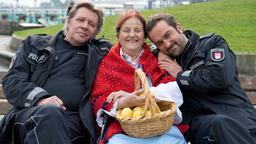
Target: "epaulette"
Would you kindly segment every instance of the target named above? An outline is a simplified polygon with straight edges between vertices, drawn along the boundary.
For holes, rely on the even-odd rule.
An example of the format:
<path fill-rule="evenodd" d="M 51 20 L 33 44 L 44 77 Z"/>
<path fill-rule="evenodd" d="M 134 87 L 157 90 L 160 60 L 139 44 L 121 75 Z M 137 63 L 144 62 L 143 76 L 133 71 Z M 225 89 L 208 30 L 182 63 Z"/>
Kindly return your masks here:
<path fill-rule="evenodd" d="M 38 40 L 43 39 L 48 39 L 52 38 L 52 36 L 45 34 L 36 34 L 31 36 L 30 35 L 31 39 L 35 40 L 34 39 Z"/>
<path fill-rule="evenodd" d="M 40 34 L 36 34 L 34 35 L 39 35 L 46 36 L 48 34 L 44 34 L 42 33 Z"/>
<path fill-rule="evenodd" d="M 152 44 L 150 47 L 151 52 L 157 57 L 159 52 L 161 51 L 155 46 L 157 45 Z"/>
<path fill-rule="evenodd" d="M 106 55 L 109 51 L 112 46 L 112 45 L 107 39 L 103 38 L 98 38 L 100 39 L 94 39 L 93 41 L 96 46 L 97 46 L 97 50 L 100 55 Z"/>
<path fill-rule="evenodd" d="M 49 35 L 45 34 L 37 34 L 35 35 L 34 35 L 30 37 L 31 45 L 40 49 L 45 47 L 51 44 L 53 39 L 53 37 Z"/>
<path fill-rule="evenodd" d="M 110 42 L 105 38 L 99 38 L 98 41 L 101 42 Z"/>
<path fill-rule="evenodd" d="M 200 39 L 209 38 L 213 36 L 214 35 L 216 34 L 214 33 L 208 33 L 208 34 L 201 36 L 200 35 Z"/>

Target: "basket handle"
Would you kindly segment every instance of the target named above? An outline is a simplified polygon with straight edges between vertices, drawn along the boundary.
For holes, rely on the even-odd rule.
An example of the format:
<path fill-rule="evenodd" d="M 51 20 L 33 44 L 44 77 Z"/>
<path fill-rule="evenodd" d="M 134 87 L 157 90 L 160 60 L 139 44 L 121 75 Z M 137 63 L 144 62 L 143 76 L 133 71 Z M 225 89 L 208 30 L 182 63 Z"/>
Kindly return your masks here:
<path fill-rule="evenodd" d="M 144 109 L 142 116 L 145 117 L 148 110 L 151 112 L 151 116 L 155 116 L 153 115 L 157 114 L 161 112 L 158 106 L 155 101 L 155 99 L 154 99 L 150 90 L 149 84 L 146 76 L 144 72 L 140 70 L 135 70 L 135 90 L 137 90 L 141 88 L 141 85 L 143 89 L 146 97 Z"/>

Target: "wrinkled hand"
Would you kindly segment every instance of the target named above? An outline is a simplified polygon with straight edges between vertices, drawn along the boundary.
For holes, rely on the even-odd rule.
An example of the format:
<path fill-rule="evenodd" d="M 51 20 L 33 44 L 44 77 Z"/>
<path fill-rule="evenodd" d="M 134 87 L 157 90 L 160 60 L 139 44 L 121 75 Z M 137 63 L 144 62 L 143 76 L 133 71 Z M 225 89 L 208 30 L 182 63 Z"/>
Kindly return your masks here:
<path fill-rule="evenodd" d="M 130 107 L 139 106 L 143 106 L 145 101 L 145 97 L 143 96 L 137 96 L 143 92 L 143 90 L 141 89 L 139 90 L 132 92 L 134 93 L 129 93 L 121 90 L 116 92 L 112 92 L 109 96 L 108 95 L 107 102 L 109 102 L 109 103 L 113 101 L 114 103 L 118 98 L 118 108 Z"/>
<path fill-rule="evenodd" d="M 168 56 L 165 54 L 161 52 L 159 52 L 158 57 L 159 63 L 158 61 L 159 66 L 163 68 L 165 70 L 172 76 L 175 78 L 176 78 L 178 73 L 182 71 L 182 70 L 181 66 L 177 63 L 175 59 L 173 60 Z"/>
<path fill-rule="evenodd" d="M 37 103 L 38 106 L 50 104 L 54 105 L 62 109 L 62 110 L 66 110 L 66 108 L 63 104 L 62 100 L 60 99 L 56 96 L 51 96 L 51 97 L 40 99 Z"/>

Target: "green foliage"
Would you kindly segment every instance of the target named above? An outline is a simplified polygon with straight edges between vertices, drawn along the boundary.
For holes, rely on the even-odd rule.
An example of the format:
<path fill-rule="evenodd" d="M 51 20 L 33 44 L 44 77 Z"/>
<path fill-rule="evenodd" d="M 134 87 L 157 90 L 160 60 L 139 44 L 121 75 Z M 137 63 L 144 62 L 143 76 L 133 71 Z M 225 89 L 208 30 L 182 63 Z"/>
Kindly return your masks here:
<path fill-rule="evenodd" d="M 256 52 L 256 48 L 255 47 L 256 43 L 255 39 L 256 35 L 256 15 L 255 17 L 256 9 L 256 0 L 218 0 L 218 1 L 203 3 L 199 3 L 174 7 L 171 7 L 166 9 L 162 9 L 151 11 L 145 11 L 145 16 L 147 16 L 157 12 L 163 12 L 170 13 L 176 17 L 178 21 L 182 24 L 185 29 L 191 29 L 197 32 L 202 35 L 212 32 L 222 35 L 228 42 L 232 50 L 238 52 Z"/>
<path fill-rule="evenodd" d="M 41 28 L 36 29 L 32 29 L 26 30 L 16 31 L 14 34 L 19 37 L 24 38 L 25 38 L 30 35 L 39 34 L 48 34 L 53 36 L 54 35 L 63 28 L 63 24 L 58 25 L 54 26 L 53 26 Z"/>
<path fill-rule="evenodd" d="M 184 29 L 190 29 L 195 31 L 202 35 L 212 32 L 222 35 L 228 42 L 232 50 L 236 52 L 256 52 L 256 39 L 256 0 L 217 0 L 213 1 L 204 3 L 195 3 L 188 5 L 180 5 L 166 8 L 141 11 L 142 15 L 147 19 L 150 15 L 161 12 L 169 13 L 175 16 L 180 24 L 183 25 Z M 103 36 L 109 40 L 114 43 L 116 42 L 115 23 L 118 16 L 110 16 L 105 18 L 104 26 L 98 36 L 99 37 Z M 44 33 L 53 34 L 60 30 L 64 25 L 60 25 L 54 27 L 38 29 L 39 30 L 31 30 L 16 32 L 17 36 L 25 37 L 32 34 L 39 33 Z M 149 40 L 146 41 L 149 42 Z"/>

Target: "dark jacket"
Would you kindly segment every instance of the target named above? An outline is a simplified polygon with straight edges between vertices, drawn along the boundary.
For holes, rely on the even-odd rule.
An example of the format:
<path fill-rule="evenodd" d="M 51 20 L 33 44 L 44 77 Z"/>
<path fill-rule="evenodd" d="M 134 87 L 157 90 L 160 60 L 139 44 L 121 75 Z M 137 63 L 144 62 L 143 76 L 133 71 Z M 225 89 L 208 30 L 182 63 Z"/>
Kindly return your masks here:
<path fill-rule="evenodd" d="M 40 98 L 51 96 L 45 91 L 40 89 L 44 84 L 46 80 L 49 75 L 56 59 L 55 52 L 55 46 L 57 38 L 64 32 L 60 31 L 55 37 L 44 35 L 39 35 L 31 36 L 24 40 L 20 47 L 19 47 L 15 57 L 14 57 L 10 66 L 10 69 L 6 75 L 3 80 L 3 87 L 4 93 L 9 103 L 13 105 L 13 109 L 8 112 L 3 119 L 0 124 L 0 143 L 7 143 L 11 138 L 11 127 L 15 114 L 15 112 L 25 108 L 33 106 Z M 107 54 L 109 49 L 112 45 L 108 42 L 102 39 L 94 39 L 87 42 L 88 52 L 88 59 L 86 67 L 86 77 L 85 75 L 86 83 L 86 92 L 80 104 L 79 108 L 80 116 L 84 125 L 87 129 L 91 137 L 91 141 L 94 143 L 96 140 L 95 132 L 96 130 L 95 125 L 96 127 L 95 121 L 92 114 L 91 108 L 91 104 L 89 99 L 92 85 L 97 69 L 99 63 L 102 58 Z M 29 96 L 34 90 L 33 97 Z"/>
<path fill-rule="evenodd" d="M 240 85 L 236 63 L 236 59 L 234 53 L 230 50 L 228 45 L 224 39 L 220 35 L 211 34 L 201 37 L 197 34 L 191 31 L 185 31 L 185 34 L 189 41 L 182 56 L 177 60 L 183 69 L 183 72 L 178 73 L 177 78 L 177 82 L 184 96 L 184 103 L 180 109 L 183 113 L 184 123 L 190 123 L 192 118 L 195 116 L 207 114 L 214 114 L 214 113 L 227 115 L 242 123 L 249 129 L 256 128 L 256 112 L 247 96 Z"/>

